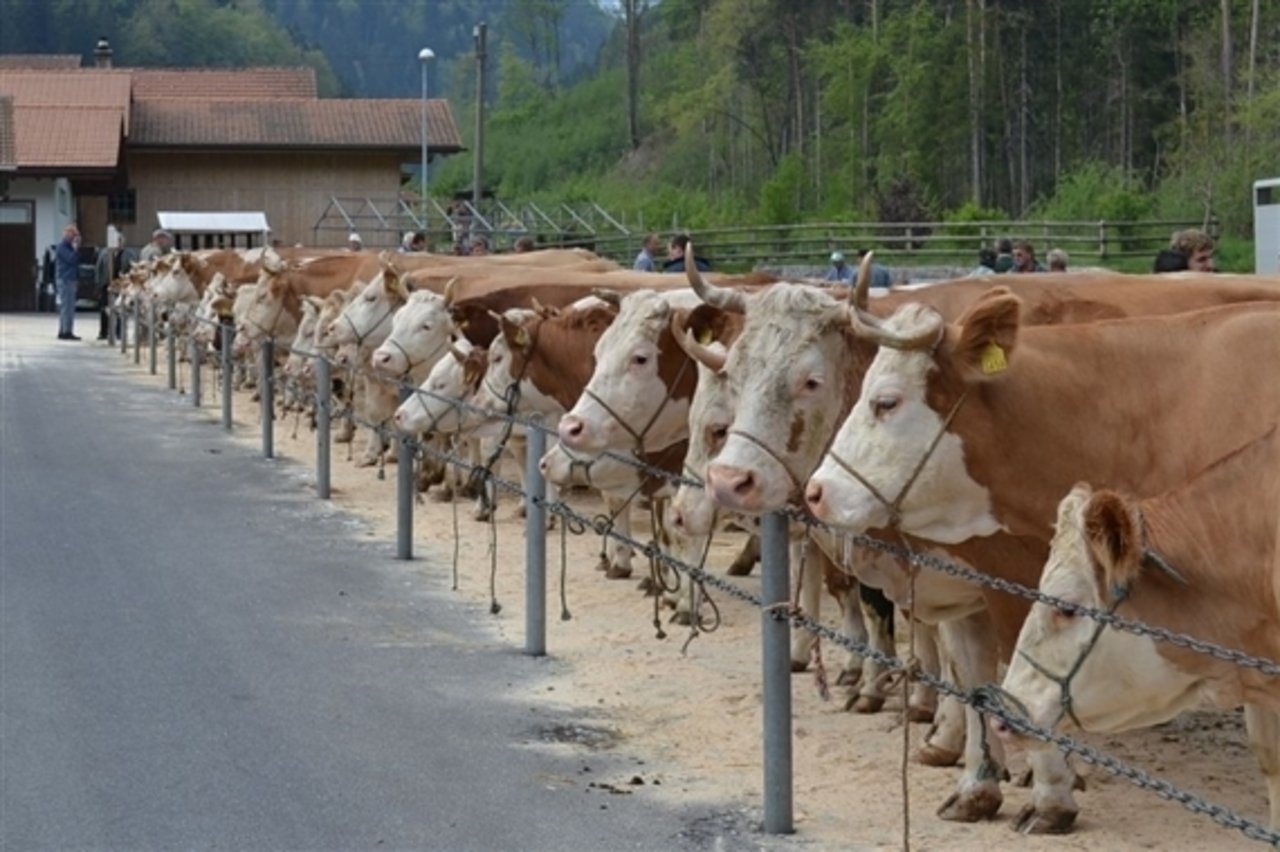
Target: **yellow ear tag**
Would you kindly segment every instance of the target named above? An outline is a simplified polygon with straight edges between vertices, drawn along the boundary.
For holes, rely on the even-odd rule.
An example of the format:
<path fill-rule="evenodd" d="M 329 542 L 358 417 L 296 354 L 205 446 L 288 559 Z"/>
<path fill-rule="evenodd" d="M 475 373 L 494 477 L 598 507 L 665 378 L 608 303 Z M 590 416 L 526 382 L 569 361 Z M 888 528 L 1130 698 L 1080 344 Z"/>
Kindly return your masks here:
<path fill-rule="evenodd" d="M 698 342 L 702 345 L 709 345 L 713 340 L 713 333 L 712 329 L 708 327 L 704 327 L 698 335 Z"/>
<path fill-rule="evenodd" d="M 1008 365 L 1004 350 L 993 341 L 989 343 L 981 352 L 981 369 L 984 374 L 991 375 L 1002 372 L 1007 369 Z"/>
<path fill-rule="evenodd" d="M 527 332 L 523 327 L 520 326 L 516 334 L 515 342 L 518 347 L 523 348 L 527 347 L 529 343 L 529 338 Z"/>

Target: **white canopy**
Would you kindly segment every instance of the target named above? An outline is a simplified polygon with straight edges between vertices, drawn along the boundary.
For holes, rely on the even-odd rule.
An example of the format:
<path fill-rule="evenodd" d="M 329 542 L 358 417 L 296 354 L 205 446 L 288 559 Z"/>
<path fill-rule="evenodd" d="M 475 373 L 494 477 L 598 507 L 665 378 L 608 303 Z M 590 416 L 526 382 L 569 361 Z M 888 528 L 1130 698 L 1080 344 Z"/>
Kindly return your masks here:
<path fill-rule="evenodd" d="M 270 230 L 264 212 L 169 212 L 159 211 L 157 215 L 160 227 L 173 233 L 215 234 L 224 233 L 263 233 Z"/>

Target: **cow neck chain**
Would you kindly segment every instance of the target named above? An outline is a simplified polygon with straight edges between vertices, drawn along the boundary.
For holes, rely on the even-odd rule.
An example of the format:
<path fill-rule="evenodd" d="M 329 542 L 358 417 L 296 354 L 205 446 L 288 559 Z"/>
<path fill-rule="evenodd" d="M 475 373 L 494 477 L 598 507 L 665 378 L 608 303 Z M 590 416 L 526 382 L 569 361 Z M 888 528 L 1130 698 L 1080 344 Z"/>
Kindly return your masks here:
<path fill-rule="evenodd" d="M 583 390 L 583 394 L 594 401 L 627 432 L 634 441 L 633 454 L 642 461 L 646 453 L 645 438 L 672 399 L 676 388 L 693 359 L 685 357 L 677 374 L 657 408 L 641 430 L 637 431 L 598 395 L 588 387 Z"/>
<path fill-rule="evenodd" d="M 345 320 L 354 335 L 355 335 L 357 348 L 363 348 L 365 340 L 382 326 L 383 323 L 393 316 L 399 306 L 395 306 L 388 309 L 377 322 L 362 335 L 349 314 L 345 311 L 341 314 L 341 318 Z"/>
<path fill-rule="evenodd" d="M 275 340 L 275 334 L 279 321 L 285 310 L 287 296 L 293 293 L 291 285 L 285 297 L 281 298 L 278 306 L 269 327 L 265 327 L 246 316 L 245 321 L 250 325 L 254 327 L 263 335 L 264 339 Z"/>
<path fill-rule="evenodd" d="M 937 432 L 894 499 L 890 500 L 833 449 L 827 450 L 827 456 L 872 494 L 889 511 L 889 522 L 885 528 L 899 532 L 902 520 L 901 506 L 954 420 L 969 394 L 967 387 L 957 399 L 948 413 Z"/>
<path fill-rule="evenodd" d="M 393 346 L 401 352 L 405 359 L 406 367 L 401 373 L 399 379 L 409 378 L 414 368 L 433 361 L 439 354 L 441 350 L 453 342 L 452 337 L 447 337 L 439 344 L 425 358 L 415 361 L 404 347 L 392 337 L 388 337 L 384 344 Z"/>
<path fill-rule="evenodd" d="M 505 403 L 505 414 L 501 436 L 485 463 L 471 472 L 470 483 L 476 484 L 485 479 L 492 477 L 494 467 L 497 463 L 510 438 L 515 426 L 515 411 L 521 395 L 520 388 L 533 355 L 537 347 L 541 325 L 534 330 L 530 343 L 529 352 L 517 374 L 508 385 L 504 392 L 494 395 Z M 482 385 L 493 394 L 494 390 L 485 377 L 481 379 Z M 528 428 L 541 428 L 536 425 Z"/>

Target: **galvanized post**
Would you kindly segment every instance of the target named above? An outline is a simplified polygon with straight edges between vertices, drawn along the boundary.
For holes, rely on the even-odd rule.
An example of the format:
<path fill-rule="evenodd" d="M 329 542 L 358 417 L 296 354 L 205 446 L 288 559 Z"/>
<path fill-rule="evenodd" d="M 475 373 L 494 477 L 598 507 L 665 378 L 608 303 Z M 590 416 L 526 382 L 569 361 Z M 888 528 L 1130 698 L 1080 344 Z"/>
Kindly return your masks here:
<path fill-rule="evenodd" d="M 127 355 L 128 323 L 128 316 L 122 306 L 118 312 L 118 317 L 120 324 L 119 333 L 120 353 Z"/>
<path fill-rule="evenodd" d="M 545 452 L 545 433 L 536 422 L 526 430 L 527 439 L 526 478 L 526 654 L 533 656 L 546 655 L 546 509 L 545 505 L 546 487 L 538 464 Z"/>
<path fill-rule="evenodd" d="M 413 535 L 414 467 L 414 454 L 411 437 L 405 433 L 398 437 L 399 444 L 397 459 L 397 559 L 408 560 L 413 558 L 412 539 Z M 414 392 L 412 387 L 401 385 L 399 397 L 402 403 Z"/>
<path fill-rule="evenodd" d="M 168 389 L 175 390 L 177 386 L 177 374 L 176 340 L 174 335 L 170 334 L 166 339 L 167 368 L 168 378 Z"/>
<path fill-rule="evenodd" d="M 196 341 L 192 339 L 190 347 L 190 355 L 192 375 L 191 390 L 193 407 L 201 407 L 201 355 L 199 347 Z"/>
<path fill-rule="evenodd" d="M 269 459 L 273 458 L 274 418 L 273 372 L 274 368 L 274 341 L 269 337 L 263 340 L 261 347 L 260 383 L 259 387 L 261 406 L 262 436 L 262 447 L 263 457 Z"/>
<path fill-rule="evenodd" d="M 784 514 L 772 511 L 761 519 L 761 537 L 762 604 L 765 608 L 762 615 L 762 639 L 764 758 L 764 829 L 769 834 L 785 834 L 793 832 L 793 792 L 791 718 L 791 684 L 788 622 L 776 605 L 786 606 L 790 602 L 788 552 L 788 521 Z"/>
<path fill-rule="evenodd" d="M 222 424 L 227 431 L 231 431 L 233 427 L 233 364 L 231 354 L 232 340 L 234 329 L 230 323 L 222 322 L 219 326 L 219 333 L 221 337 L 220 359 L 221 375 L 222 410 Z"/>
<path fill-rule="evenodd" d="M 157 343 L 156 336 L 157 314 L 156 304 L 153 300 L 149 306 L 149 332 L 148 336 L 149 358 L 149 374 L 154 376 L 157 372 Z"/>
<path fill-rule="evenodd" d="M 141 314 L 139 302 L 135 302 L 133 310 L 134 332 L 134 363 L 140 366 L 141 360 L 141 345 L 140 322 Z"/>
<path fill-rule="evenodd" d="M 315 361 L 316 385 L 317 451 L 317 496 L 321 499 L 329 499 L 331 495 L 330 465 L 331 457 L 330 432 L 331 418 L 331 385 L 330 362 L 321 355 Z"/>
<path fill-rule="evenodd" d="M 113 348 L 116 341 L 116 326 L 118 318 L 118 310 L 113 300 L 107 307 L 107 342 L 109 348 Z"/>

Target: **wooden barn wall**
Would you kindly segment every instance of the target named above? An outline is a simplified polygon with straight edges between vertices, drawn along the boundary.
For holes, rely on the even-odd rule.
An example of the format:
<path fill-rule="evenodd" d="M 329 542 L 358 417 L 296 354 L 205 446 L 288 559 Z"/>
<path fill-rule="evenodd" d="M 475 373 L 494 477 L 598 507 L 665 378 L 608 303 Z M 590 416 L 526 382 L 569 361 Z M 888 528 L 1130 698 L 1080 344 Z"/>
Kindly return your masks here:
<path fill-rule="evenodd" d="M 313 234 L 313 228 L 334 195 L 387 199 L 399 193 L 402 157 L 394 153 L 255 153 L 130 151 L 127 156 L 129 186 L 136 190 L 137 215 L 135 224 L 121 226 L 128 245 L 145 244 L 157 222 L 157 211 L 264 211 L 275 238 L 293 244 L 345 245 L 347 234 L 336 232 Z M 365 243 L 394 245 L 395 235 L 368 235 Z"/>

